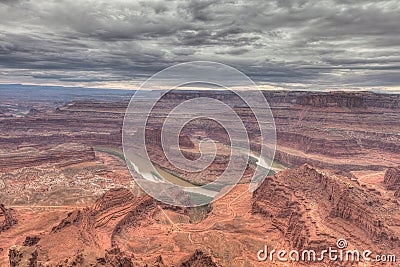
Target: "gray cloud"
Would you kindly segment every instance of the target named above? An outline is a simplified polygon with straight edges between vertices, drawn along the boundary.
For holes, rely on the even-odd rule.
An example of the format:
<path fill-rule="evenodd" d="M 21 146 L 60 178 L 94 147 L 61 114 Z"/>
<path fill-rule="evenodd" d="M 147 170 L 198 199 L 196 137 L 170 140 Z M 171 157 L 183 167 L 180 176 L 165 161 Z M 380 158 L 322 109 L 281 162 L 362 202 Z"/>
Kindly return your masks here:
<path fill-rule="evenodd" d="M 222 62 L 238 68 L 259 83 L 294 88 L 300 86 L 319 89 L 334 88 L 394 87 L 400 84 L 400 26 L 399 6 L 397 1 L 342 1 L 336 0 L 310 1 L 306 0 L 246 1 L 215 0 L 199 1 L 174 0 L 168 1 L 150 1 L 46 0 L 2 0 L 0 4 L 0 82 L 17 82 L 21 81 L 43 83 L 47 81 L 66 85 L 131 81 L 139 81 L 164 68 L 176 63 L 194 60 L 209 60 Z"/>

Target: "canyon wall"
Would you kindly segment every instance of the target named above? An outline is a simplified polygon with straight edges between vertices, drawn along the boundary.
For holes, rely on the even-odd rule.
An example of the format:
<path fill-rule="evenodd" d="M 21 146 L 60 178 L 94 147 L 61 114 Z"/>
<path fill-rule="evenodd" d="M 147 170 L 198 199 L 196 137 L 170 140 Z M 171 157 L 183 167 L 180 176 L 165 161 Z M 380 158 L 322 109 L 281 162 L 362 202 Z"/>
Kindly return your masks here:
<path fill-rule="evenodd" d="M 24 167 L 24 168 L 42 165 L 45 164 L 53 164 L 59 167 L 63 167 L 74 164 L 91 161 L 95 159 L 94 149 L 86 145 L 75 143 L 64 143 L 56 146 L 40 147 L 39 148 L 27 146 L 21 147 L 17 150 L 0 152 L 0 172 L 5 172 L 15 170 Z"/>
<path fill-rule="evenodd" d="M 393 190 L 394 192 L 394 196 L 396 197 L 400 197 L 400 166 L 398 167 L 389 168 L 386 172 L 384 177 L 384 181 L 383 183 L 386 189 L 389 190 Z"/>
<path fill-rule="evenodd" d="M 387 209 L 395 210 L 398 204 L 382 198 L 375 190 L 362 187 L 355 181 L 349 178 L 337 175 L 329 171 L 317 169 L 306 164 L 293 170 L 282 171 L 273 177 L 268 177 L 254 193 L 253 197 L 254 201 L 252 209 L 253 212 L 272 219 L 273 225 L 280 230 L 291 247 L 298 248 L 322 248 L 334 245 L 335 240 L 345 236 L 357 243 L 380 244 L 381 249 L 399 249 L 399 237 L 394 230 L 391 221 L 381 208 L 387 205 Z"/>

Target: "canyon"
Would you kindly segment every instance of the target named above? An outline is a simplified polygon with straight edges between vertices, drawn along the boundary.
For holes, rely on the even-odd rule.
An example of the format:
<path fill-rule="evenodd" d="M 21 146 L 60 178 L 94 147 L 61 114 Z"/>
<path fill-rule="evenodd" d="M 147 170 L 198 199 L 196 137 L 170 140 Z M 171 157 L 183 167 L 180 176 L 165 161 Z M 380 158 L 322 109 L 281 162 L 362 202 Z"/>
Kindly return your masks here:
<path fill-rule="evenodd" d="M 280 261 L 259 262 L 256 253 L 266 245 L 276 249 L 322 249 L 335 246 L 338 239 L 346 239 L 351 249 L 370 249 L 374 255 L 400 253 L 400 105 L 400 95 L 380 94 L 368 92 L 330 92 L 264 91 L 275 120 L 277 143 L 272 170 L 254 193 L 249 192 L 249 182 L 256 165 L 249 163 L 241 181 L 228 194 L 206 206 L 187 208 L 180 208 L 161 203 L 147 195 L 135 182 L 126 164 L 122 147 L 122 125 L 130 95 L 126 93 L 111 98 L 82 96 L 54 101 L 39 97 L 31 101 L 15 96 L 1 97 L 0 105 L 0 266 L 265 266 L 284 266 Z M 162 153 L 160 128 L 169 111 L 184 100 L 200 97 L 210 97 L 228 103 L 244 121 L 250 138 L 250 147 L 256 155 L 260 148 L 260 133 L 251 110 L 233 93 L 217 91 L 177 91 L 169 93 L 157 103 L 149 117 L 146 138 L 150 159 L 158 168 L 195 185 L 208 183 L 223 172 L 227 164 L 227 152 L 230 147 L 229 137 L 223 127 L 209 120 L 194 120 L 180 132 L 179 144 L 185 157 L 191 160 L 199 158 L 199 143 L 202 138 L 211 138 L 217 142 L 217 157 L 206 171 L 188 174 L 174 167 Z M 159 190 L 167 192 L 170 197 L 188 201 L 186 193 L 160 186 Z M 343 266 L 326 261 L 317 263 L 290 263 L 295 266 Z"/>

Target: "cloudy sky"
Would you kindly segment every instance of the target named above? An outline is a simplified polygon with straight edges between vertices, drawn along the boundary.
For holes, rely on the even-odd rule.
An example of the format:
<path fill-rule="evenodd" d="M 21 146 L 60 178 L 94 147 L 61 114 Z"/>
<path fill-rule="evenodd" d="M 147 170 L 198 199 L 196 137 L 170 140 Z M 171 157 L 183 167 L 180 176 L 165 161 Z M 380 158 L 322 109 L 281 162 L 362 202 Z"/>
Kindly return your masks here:
<path fill-rule="evenodd" d="M 115 88 L 134 88 L 152 74 L 176 63 L 198 60 L 215 61 L 227 64 L 244 72 L 263 88 L 312 89 L 334 90 L 339 89 L 380 89 L 391 90 L 400 88 L 400 6 L 398 1 L 351 0 L 311 1 L 304 0 L 210 1 L 160 1 L 148 0 L 144 1 L 60 0 L 0 0 L 0 83 L 12 83 Z"/>

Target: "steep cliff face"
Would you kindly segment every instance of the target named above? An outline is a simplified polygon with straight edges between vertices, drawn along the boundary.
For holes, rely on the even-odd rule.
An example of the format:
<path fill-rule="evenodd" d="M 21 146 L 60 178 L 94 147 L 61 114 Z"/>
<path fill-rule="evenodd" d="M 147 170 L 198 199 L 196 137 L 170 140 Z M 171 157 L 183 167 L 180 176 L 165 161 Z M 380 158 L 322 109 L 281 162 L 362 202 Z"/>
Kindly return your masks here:
<path fill-rule="evenodd" d="M 383 165 L 376 165 L 372 164 L 365 166 L 360 165 L 352 163 L 352 161 L 347 161 L 347 163 L 336 163 L 324 161 L 321 159 L 316 158 L 312 158 L 306 155 L 295 155 L 278 149 L 275 151 L 275 155 L 274 159 L 279 162 L 289 167 L 293 168 L 298 167 L 306 163 L 308 163 L 319 168 L 323 168 L 341 171 L 345 172 L 361 170 L 372 170 L 377 171 L 384 170 L 386 167 Z"/>
<path fill-rule="evenodd" d="M 294 248 L 302 248 L 310 244 L 309 235 L 310 237 L 310 229 L 306 222 L 307 220 L 304 205 L 294 197 L 293 191 L 277 180 L 268 176 L 254 194 L 254 200 L 252 208 L 253 213 L 259 213 L 266 217 L 271 217 L 274 226 L 283 233 L 286 238 Z"/>
<path fill-rule="evenodd" d="M 319 92 L 317 93 L 301 91 L 282 92 L 276 91 L 264 92 L 264 94 L 272 105 L 275 103 L 286 103 L 317 107 L 334 107 L 357 108 L 381 108 L 396 109 L 400 108 L 400 95 L 378 94 L 370 92 L 346 92 L 342 91 L 332 92 Z"/>
<path fill-rule="evenodd" d="M 321 138 L 324 136 L 322 134 L 318 136 L 310 136 L 303 133 L 294 133 L 282 131 L 277 132 L 278 141 L 278 145 L 288 146 L 302 151 L 306 153 L 316 153 L 324 155 L 333 156 L 355 156 L 362 153 L 360 146 L 355 139 L 345 138 L 341 136 L 337 136 L 326 138 Z"/>
<path fill-rule="evenodd" d="M 399 191 L 400 187 L 400 167 L 393 167 L 395 168 L 390 168 L 386 171 L 384 179 L 384 184 L 387 190 L 394 190 Z"/>
<path fill-rule="evenodd" d="M 328 171 L 320 170 L 306 164 L 293 170 L 283 171 L 272 177 L 268 177 L 254 193 L 253 212 L 272 218 L 273 225 L 283 233 L 290 246 L 297 248 L 314 247 L 326 247 L 345 234 L 356 243 L 366 242 L 381 245 L 392 249 L 398 247 L 399 238 L 390 226 L 390 221 L 382 211 L 382 206 L 386 206 L 388 210 L 397 210 L 396 204 L 384 199 L 376 194 L 374 190 L 363 188 L 356 182 Z M 370 237 L 367 241 L 364 236 Z"/>
<path fill-rule="evenodd" d="M 358 108 L 372 107 L 383 108 L 400 108 L 400 96 L 396 95 L 382 94 L 378 94 L 370 92 L 348 92 L 344 91 L 320 92 L 317 93 L 304 91 L 263 91 L 264 95 L 271 105 L 278 103 L 286 103 L 295 104 L 318 107 L 335 107 Z M 240 103 L 240 99 L 234 94 L 230 92 L 212 91 L 203 92 L 199 91 L 191 91 L 181 92 L 175 91 L 167 94 L 165 98 L 167 100 L 176 100 L 189 99 L 197 97 L 209 97 L 221 100 Z"/>
<path fill-rule="evenodd" d="M 0 143 L 2 147 L 15 148 L 24 143 L 31 143 L 43 145 L 66 143 L 70 142 L 81 143 L 92 145 L 111 145 L 120 146 L 122 133 L 121 129 L 124 113 L 128 104 L 127 102 L 87 101 L 76 101 L 70 103 L 65 106 L 52 109 L 48 109 L 43 112 L 35 112 L 23 117 L 6 117 L 1 121 L 3 134 L 0 138 Z"/>
<path fill-rule="evenodd" d="M 264 93 L 270 104 L 276 125 L 278 146 L 291 149 L 295 152 L 326 156 L 322 161 L 327 163 L 346 158 L 372 155 L 367 159 L 376 163 L 378 157 L 373 153 L 377 151 L 383 155 L 379 160 L 385 169 L 392 166 L 392 161 L 398 165 L 400 148 L 399 135 L 399 117 L 400 95 L 378 94 L 363 92 L 334 92 L 266 91 Z M 51 109 L 21 117 L 1 117 L 0 147 L 9 153 L 25 143 L 44 145 L 77 142 L 89 145 L 121 147 L 121 130 L 124 115 L 128 102 L 74 101 L 63 107 Z M 198 97 L 210 97 L 223 100 L 233 107 L 243 120 L 250 137 L 252 149 L 259 150 L 259 131 L 254 125 L 254 118 L 250 109 L 244 106 L 235 94 L 215 91 L 200 92 L 196 91 L 185 92 L 181 91 L 169 94 L 160 103 L 153 116 L 149 118 L 149 127 L 156 129 L 160 127 L 163 118 L 173 106 L 183 100 Z M 191 128 L 224 144 L 228 144 L 226 133 L 213 122 L 204 120 L 192 122 Z M 188 136 L 182 135 L 180 141 L 182 146 L 188 148 L 193 147 L 190 131 L 182 131 Z M 159 140 L 158 134 L 149 132 L 150 141 Z M 363 161 L 353 164 L 367 167 L 372 164 Z M 201 177 L 195 177 L 205 183 L 212 174 Z M 184 152 L 185 156 L 196 158 L 196 155 Z M 12 167 L 12 159 L 6 163 Z M 2 168 L 2 163 L 0 158 L 0 172 Z M 292 157 L 298 153 L 291 153 Z"/>
<path fill-rule="evenodd" d="M 325 94 L 308 94 L 300 96 L 296 98 L 296 103 L 302 105 L 309 105 L 315 107 L 335 107 L 358 108 L 363 108 L 367 107 L 361 94 L 355 93 L 335 92 Z"/>
<path fill-rule="evenodd" d="M 382 95 L 370 93 L 365 93 L 365 96 L 363 96 L 365 102 L 367 106 L 372 107 L 384 108 L 391 109 L 400 109 L 400 97 L 398 94 L 394 95 L 388 95 L 382 94 Z"/>
<path fill-rule="evenodd" d="M 39 148 L 31 147 L 24 147 L 19 149 L 19 150 L 0 153 L 0 164 L 1 168 L 0 171 L 4 172 L 11 171 L 16 169 L 37 166 L 45 164 L 53 164 L 59 167 L 64 167 L 73 164 L 95 160 L 95 154 L 93 149 L 89 146 L 76 143 L 67 143 L 50 147 Z"/>

